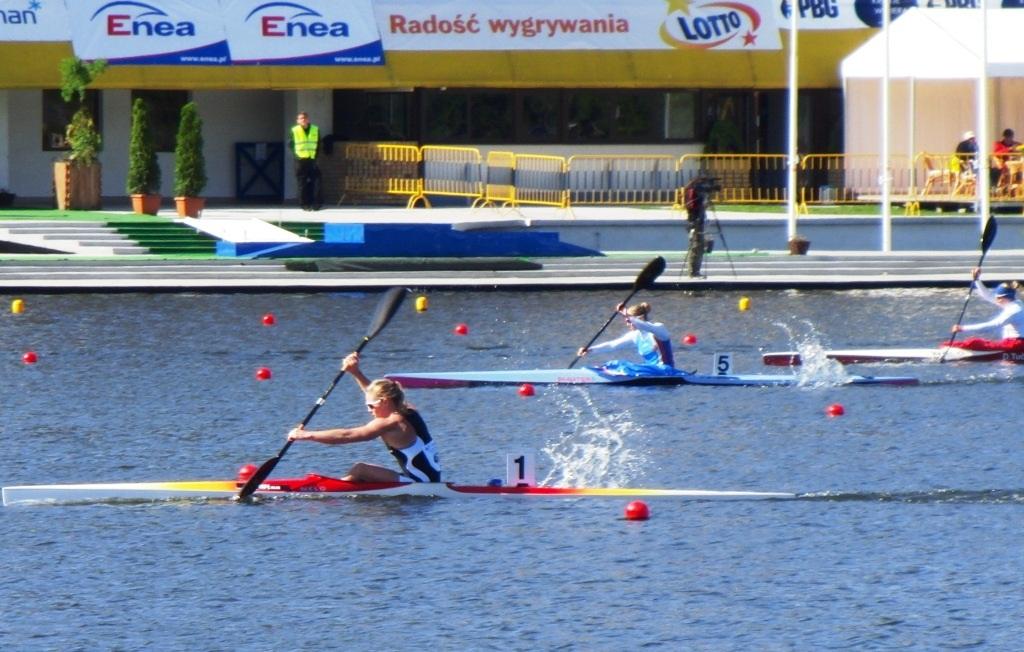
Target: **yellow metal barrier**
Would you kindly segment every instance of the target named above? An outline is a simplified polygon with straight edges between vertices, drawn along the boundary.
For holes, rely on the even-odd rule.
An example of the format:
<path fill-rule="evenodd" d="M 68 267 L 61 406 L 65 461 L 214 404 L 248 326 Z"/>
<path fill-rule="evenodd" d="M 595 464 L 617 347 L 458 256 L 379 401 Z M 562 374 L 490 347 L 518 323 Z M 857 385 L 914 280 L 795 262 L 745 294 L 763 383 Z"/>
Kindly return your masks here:
<path fill-rule="evenodd" d="M 439 146 L 423 146 L 420 151 L 423 163 L 422 182 L 422 194 L 427 195 L 436 195 L 465 197 L 475 201 L 483 198 L 483 181 L 482 158 L 479 150 L 475 148 Z"/>
<path fill-rule="evenodd" d="M 501 151 L 490 151 L 486 158 L 487 170 L 484 196 L 474 202 L 473 207 L 500 205 L 504 207 L 515 205 L 516 192 L 515 181 L 516 156 L 513 152 Z"/>
<path fill-rule="evenodd" d="M 801 205 L 816 204 L 864 203 L 877 203 L 881 201 L 883 180 L 881 158 L 878 154 L 810 154 L 803 157 L 798 173 L 798 183 Z M 890 197 L 893 202 L 911 202 L 915 201 L 913 165 L 910 159 L 904 155 L 890 156 L 889 167 L 891 171 Z"/>
<path fill-rule="evenodd" d="M 475 206 L 516 206 L 528 204 L 568 208 L 573 205 L 669 205 L 680 209 L 685 185 L 699 176 L 713 177 L 722 188 L 711 197 L 718 203 L 781 203 L 787 200 L 787 156 L 782 154 L 688 154 L 681 157 L 577 155 L 568 158 L 501 151 L 489 152 L 484 162 L 477 148 L 429 146 L 389 143 L 348 143 L 345 148 L 342 183 L 343 198 L 386 194 L 407 196 L 407 206 L 430 206 L 429 195 L 465 197 Z M 801 159 L 797 172 L 798 209 L 805 214 L 811 204 L 880 203 L 882 187 L 880 156 L 876 154 L 808 154 Z M 921 201 L 966 201 L 976 193 L 975 172 L 951 165 L 956 155 L 921 153 L 912 158 L 902 154 L 890 158 L 892 201 L 904 204 L 908 214 L 918 214 Z M 1020 170 L 1007 165 L 1006 183 L 993 188 L 995 196 L 1016 198 L 1024 194 Z"/>
<path fill-rule="evenodd" d="M 530 155 L 515 155 L 514 188 L 514 205 L 521 205 L 525 204 L 551 206 L 565 209 L 568 205 L 568 192 L 566 188 L 566 176 L 567 162 L 564 157 L 528 154 Z"/>
<path fill-rule="evenodd" d="M 567 165 L 568 205 L 590 204 L 619 205 L 673 205 L 676 201 L 679 185 L 677 160 L 670 156 L 622 156 L 577 155 L 569 157 Z"/>
<path fill-rule="evenodd" d="M 378 154 L 387 164 L 386 169 L 392 172 L 388 179 L 388 194 L 409 195 L 407 206 L 412 207 L 417 197 L 422 195 L 421 157 L 420 148 L 414 145 L 377 144 Z"/>
<path fill-rule="evenodd" d="M 393 192 L 393 187 L 400 183 L 415 185 L 418 175 L 418 149 L 417 145 L 397 144 L 387 144 L 372 142 L 354 142 L 345 144 L 340 159 L 333 170 L 326 159 L 323 167 L 325 189 L 335 182 L 340 190 L 338 202 L 381 201 Z"/>
<path fill-rule="evenodd" d="M 681 173 L 681 188 L 699 176 L 713 177 L 723 189 L 711 196 L 714 201 L 722 203 L 778 203 L 787 201 L 787 156 L 782 154 L 689 154 L 681 156 L 678 163 Z"/>

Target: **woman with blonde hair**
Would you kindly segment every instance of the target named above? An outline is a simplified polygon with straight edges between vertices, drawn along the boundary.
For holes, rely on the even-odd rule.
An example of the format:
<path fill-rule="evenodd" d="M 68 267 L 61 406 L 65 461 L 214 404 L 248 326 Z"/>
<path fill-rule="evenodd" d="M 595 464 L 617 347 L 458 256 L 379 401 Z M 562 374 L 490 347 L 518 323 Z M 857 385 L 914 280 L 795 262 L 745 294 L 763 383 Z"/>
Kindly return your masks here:
<path fill-rule="evenodd" d="M 441 482 L 441 468 L 435 444 L 424 421 L 417 411 L 405 402 L 404 391 L 399 383 L 385 379 L 371 381 L 359 370 L 359 353 L 352 353 L 343 360 L 342 367 L 358 384 L 364 393 L 366 407 L 373 417 L 369 422 L 361 426 L 320 430 L 305 430 L 301 425 L 288 432 L 288 439 L 292 441 L 306 440 L 326 444 L 348 444 L 380 438 L 397 461 L 401 472 L 397 472 L 379 465 L 357 462 L 342 479 L 354 482 Z"/>
<path fill-rule="evenodd" d="M 651 306 L 645 302 L 628 307 L 623 303 L 617 306 L 616 311 L 623 316 L 629 330 L 618 338 L 588 347 L 581 347 L 576 354 L 582 357 L 588 353 L 614 350 L 630 344 L 635 345 L 639 354 L 647 365 L 674 367 L 674 359 L 671 343 L 671 334 L 662 322 L 649 321 Z"/>

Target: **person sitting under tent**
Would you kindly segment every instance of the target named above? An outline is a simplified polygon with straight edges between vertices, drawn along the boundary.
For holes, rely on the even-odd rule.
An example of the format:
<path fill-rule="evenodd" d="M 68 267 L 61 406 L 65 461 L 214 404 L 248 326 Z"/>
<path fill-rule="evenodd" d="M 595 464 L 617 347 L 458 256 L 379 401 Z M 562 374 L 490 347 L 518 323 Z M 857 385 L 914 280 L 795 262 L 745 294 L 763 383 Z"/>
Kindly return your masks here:
<path fill-rule="evenodd" d="M 961 170 L 977 170 L 977 165 L 978 145 L 974 131 L 964 131 L 962 140 L 957 145 L 955 151 L 960 161 L 960 166 Z"/>
<path fill-rule="evenodd" d="M 1010 171 L 1010 158 L 1021 153 L 1022 144 L 1014 139 L 1014 130 L 1007 128 L 1002 132 L 1002 138 L 994 143 L 993 148 L 992 164 L 990 170 L 990 181 L 993 192 L 997 189 L 1008 189 L 1012 182 Z"/>

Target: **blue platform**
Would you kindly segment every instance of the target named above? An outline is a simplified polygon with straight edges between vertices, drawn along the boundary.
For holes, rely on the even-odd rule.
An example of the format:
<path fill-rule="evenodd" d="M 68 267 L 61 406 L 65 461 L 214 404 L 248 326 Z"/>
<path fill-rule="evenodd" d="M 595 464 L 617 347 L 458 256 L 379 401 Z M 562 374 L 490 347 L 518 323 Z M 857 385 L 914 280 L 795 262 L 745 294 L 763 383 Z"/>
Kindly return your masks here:
<path fill-rule="evenodd" d="M 460 231 L 447 224 L 384 224 L 328 223 L 324 225 L 324 241 L 304 243 L 217 242 L 217 255 L 231 257 L 267 258 L 320 257 L 449 257 L 526 256 L 535 257 L 600 256 L 602 252 L 560 241 L 558 233 L 538 231 L 508 232 Z"/>

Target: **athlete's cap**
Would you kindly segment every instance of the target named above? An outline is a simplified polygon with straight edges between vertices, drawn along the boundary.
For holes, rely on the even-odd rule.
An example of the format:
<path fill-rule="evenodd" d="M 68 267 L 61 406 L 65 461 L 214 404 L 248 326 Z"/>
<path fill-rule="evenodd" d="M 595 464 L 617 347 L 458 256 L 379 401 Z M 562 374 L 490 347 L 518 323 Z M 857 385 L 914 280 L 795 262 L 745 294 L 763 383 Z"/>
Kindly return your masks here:
<path fill-rule="evenodd" d="M 1001 283 L 995 290 L 995 298 L 1004 298 L 1015 299 L 1015 290 L 1011 287 L 1005 283 Z"/>
<path fill-rule="evenodd" d="M 965 131 L 963 134 L 963 139 L 965 140 L 973 138 L 975 138 L 975 133 L 972 131 Z"/>

